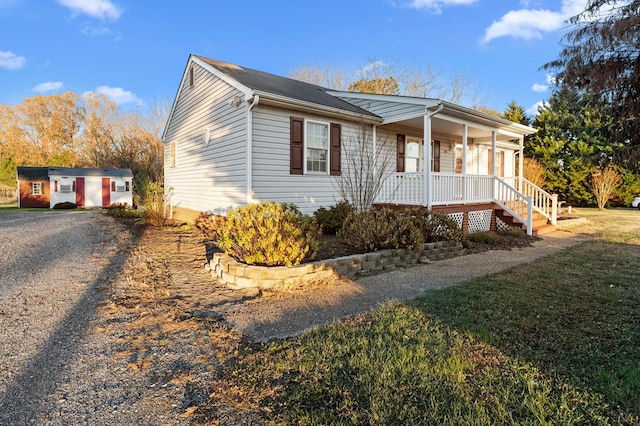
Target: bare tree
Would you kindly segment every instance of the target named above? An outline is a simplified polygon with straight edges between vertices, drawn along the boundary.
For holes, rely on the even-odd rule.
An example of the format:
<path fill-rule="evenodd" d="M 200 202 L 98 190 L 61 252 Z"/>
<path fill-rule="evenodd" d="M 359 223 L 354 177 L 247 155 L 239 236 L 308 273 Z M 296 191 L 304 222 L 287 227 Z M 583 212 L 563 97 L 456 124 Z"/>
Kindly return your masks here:
<path fill-rule="evenodd" d="M 593 193 L 596 198 L 599 210 L 604 210 L 607 202 L 614 190 L 618 187 L 622 180 L 621 174 L 609 165 L 602 170 L 598 170 L 592 174 L 591 183 L 591 188 Z"/>
<path fill-rule="evenodd" d="M 388 138 L 380 138 L 374 141 L 371 127 L 362 121 L 358 126 L 354 134 L 347 138 L 349 142 L 344 152 L 345 157 L 343 161 L 342 173 L 336 182 L 337 188 L 343 200 L 347 201 L 359 212 L 364 211 L 372 206 L 383 187 L 384 181 L 392 174 L 391 159 Z"/>
<path fill-rule="evenodd" d="M 365 93 L 390 94 L 418 97 L 433 97 L 456 103 L 464 102 L 469 105 L 475 105 L 485 103 L 487 97 L 484 90 L 470 74 L 459 73 L 448 76 L 439 71 L 435 71 L 429 67 L 419 68 L 376 59 L 370 59 L 367 64 L 354 71 L 342 71 L 326 67 L 304 65 L 291 72 L 290 76 L 295 79 L 337 90 L 344 90 L 359 91 Z"/>
<path fill-rule="evenodd" d="M 310 66 L 304 65 L 290 72 L 290 77 L 297 80 L 321 86 L 335 90 L 345 90 L 346 86 L 346 75 L 343 71 L 327 67 L 321 67 L 314 65 Z"/>

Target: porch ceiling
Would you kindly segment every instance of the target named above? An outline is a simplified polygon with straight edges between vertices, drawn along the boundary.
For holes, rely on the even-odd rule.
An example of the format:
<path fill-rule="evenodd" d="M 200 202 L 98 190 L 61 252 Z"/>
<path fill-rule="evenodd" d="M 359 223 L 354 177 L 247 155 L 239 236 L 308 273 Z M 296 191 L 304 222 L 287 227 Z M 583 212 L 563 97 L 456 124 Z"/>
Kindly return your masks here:
<path fill-rule="evenodd" d="M 459 123 L 440 118 L 437 115 L 432 118 L 432 131 L 435 133 L 440 133 L 458 137 L 462 137 L 463 130 L 463 126 Z M 469 139 L 491 138 L 491 131 L 483 128 L 474 127 L 474 123 L 468 123 L 467 132 Z M 424 116 L 412 118 L 393 123 L 400 126 L 413 128 L 420 133 L 423 133 L 424 121 Z M 513 139 L 512 137 L 506 137 L 502 135 L 498 135 L 498 139 L 506 140 Z"/>

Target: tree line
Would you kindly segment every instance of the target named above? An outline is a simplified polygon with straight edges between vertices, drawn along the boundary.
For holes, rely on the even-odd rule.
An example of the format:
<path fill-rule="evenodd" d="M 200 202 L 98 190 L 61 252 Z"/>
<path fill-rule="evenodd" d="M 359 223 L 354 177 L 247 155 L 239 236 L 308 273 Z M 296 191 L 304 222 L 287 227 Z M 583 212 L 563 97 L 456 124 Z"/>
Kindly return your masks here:
<path fill-rule="evenodd" d="M 111 99 L 99 94 L 91 93 L 80 96 L 68 90 L 63 94 L 41 95 L 26 98 L 18 105 L 0 105 L 0 183 L 15 187 L 17 166 L 47 166 L 113 168 L 130 168 L 134 175 L 134 185 L 138 193 L 151 182 L 161 182 L 163 178 L 163 146 L 160 135 L 167 117 L 168 104 L 159 102 L 151 106 L 146 114 L 122 111 Z"/>

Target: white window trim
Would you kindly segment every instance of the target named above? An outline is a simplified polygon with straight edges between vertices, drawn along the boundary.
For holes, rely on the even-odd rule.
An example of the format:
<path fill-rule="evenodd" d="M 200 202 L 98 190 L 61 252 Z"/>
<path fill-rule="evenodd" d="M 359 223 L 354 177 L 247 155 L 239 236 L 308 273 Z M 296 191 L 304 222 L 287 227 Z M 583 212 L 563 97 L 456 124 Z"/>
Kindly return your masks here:
<path fill-rule="evenodd" d="M 424 162 L 424 150 L 423 139 L 421 138 L 410 136 L 407 135 L 405 141 L 405 150 L 408 151 L 409 143 L 418 143 L 418 155 L 417 159 L 418 159 L 417 169 L 414 173 L 419 173 L 423 171 L 423 167 L 421 167 Z M 414 159 L 417 157 L 410 157 L 405 154 L 405 172 L 408 168 L 408 159 Z"/>
<path fill-rule="evenodd" d="M 44 185 L 41 183 L 43 182 L 31 182 L 31 195 L 44 195 Z M 35 191 L 36 186 L 38 188 L 38 192 Z"/>
<path fill-rule="evenodd" d="M 326 122 L 318 120 L 304 119 L 304 128 L 303 161 L 303 173 L 306 174 L 320 176 L 326 176 L 330 175 L 331 166 L 330 162 L 331 158 L 331 126 L 330 122 Z M 322 172 L 316 171 L 307 171 L 307 152 L 308 144 L 307 140 L 309 132 L 308 133 L 307 123 L 313 123 L 327 126 L 327 149 L 326 147 L 327 160 L 326 165 L 327 163 L 326 171 Z M 318 149 L 317 147 L 312 149 Z"/>

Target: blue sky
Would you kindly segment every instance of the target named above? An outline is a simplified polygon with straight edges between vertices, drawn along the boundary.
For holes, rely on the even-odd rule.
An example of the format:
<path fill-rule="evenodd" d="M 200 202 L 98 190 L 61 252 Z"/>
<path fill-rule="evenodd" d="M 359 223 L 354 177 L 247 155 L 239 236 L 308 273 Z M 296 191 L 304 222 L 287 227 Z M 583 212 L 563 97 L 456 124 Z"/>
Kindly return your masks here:
<path fill-rule="evenodd" d="M 193 53 L 280 75 L 286 75 L 303 64 L 342 69 L 352 75 L 372 61 L 417 68 L 430 68 L 444 75 L 469 75 L 482 89 L 484 105 L 502 111 L 512 99 L 528 109 L 550 96 L 549 77 L 539 66 L 557 57 L 565 30 L 563 20 L 583 10 L 587 0 L 326 0 L 322 1 L 196 0 L 187 2 L 116 0 L 0 0 L 0 104 L 18 104 L 26 97 L 72 90 L 80 94 L 95 91 L 109 96 L 125 109 L 145 108 L 156 100 L 172 100 L 189 54 Z"/>

